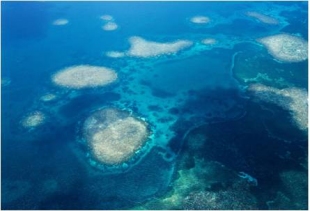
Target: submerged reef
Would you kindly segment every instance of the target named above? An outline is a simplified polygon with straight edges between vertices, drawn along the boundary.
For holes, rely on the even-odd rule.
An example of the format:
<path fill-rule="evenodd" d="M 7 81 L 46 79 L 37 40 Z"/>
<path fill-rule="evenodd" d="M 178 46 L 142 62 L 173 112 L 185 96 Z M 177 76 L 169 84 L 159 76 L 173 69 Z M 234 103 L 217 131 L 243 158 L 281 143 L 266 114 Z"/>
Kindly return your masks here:
<path fill-rule="evenodd" d="M 190 19 L 190 20 L 192 23 L 199 24 L 206 24 L 210 22 L 210 21 L 209 17 L 203 16 L 195 16 Z"/>
<path fill-rule="evenodd" d="M 195 191 L 190 193 L 184 200 L 183 205 L 183 209 L 188 210 L 228 210 L 226 209 L 233 210 L 257 210 L 256 200 L 254 196 L 249 192 L 249 185 L 244 181 L 240 180 L 235 182 L 232 186 L 224 190 L 221 190 L 217 192 L 209 191 Z"/>
<path fill-rule="evenodd" d="M 133 209 L 145 209 L 152 210 L 161 209 L 165 210 L 178 209 L 192 210 L 223 209 L 257 209 L 257 203 L 255 197 L 249 191 L 251 185 L 248 181 L 241 178 L 232 170 L 218 162 L 211 161 L 207 161 L 203 159 L 197 159 L 185 151 L 184 154 L 180 160 L 178 165 L 180 165 L 176 174 L 175 179 L 171 184 L 172 189 L 163 196 L 159 198 L 155 198 Z M 186 164 L 193 158 L 193 162 L 190 166 Z"/>
<path fill-rule="evenodd" d="M 36 111 L 32 112 L 23 119 L 21 123 L 23 127 L 28 128 L 33 128 L 38 126 L 42 124 L 46 118 L 44 114 L 40 111 Z"/>
<path fill-rule="evenodd" d="M 3 87 L 7 86 L 11 84 L 11 79 L 7 77 L 1 77 L 1 87 Z"/>
<path fill-rule="evenodd" d="M 106 21 L 112 21 L 115 19 L 110 15 L 106 15 L 108 14 L 100 16 L 100 19 Z"/>
<path fill-rule="evenodd" d="M 113 31 L 117 29 L 118 27 L 118 25 L 114 22 L 110 22 L 106 23 L 103 27 L 102 26 L 103 30 L 108 31 Z"/>
<path fill-rule="evenodd" d="M 96 112 L 86 119 L 83 126 L 83 131 L 85 139 L 86 139 L 93 158 L 99 162 L 106 165 L 119 165 L 129 161 L 146 142 L 150 133 L 145 122 L 132 116 L 127 112 L 111 108 L 107 108 Z"/>
<path fill-rule="evenodd" d="M 104 67 L 85 65 L 77 65 L 79 66 L 74 66 L 66 68 L 62 70 L 61 70 L 52 76 L 52 81 L 57 85 L 68 88 L 77 89 L 86 88 L 90 88 L 100 86 L 105 86 L 113 82 L 117 79 L 117 74 L 114 70 Z"/>
<path fill-rule="evenodd" d="M 235 120 L 202 125 L 188 132 L 184 138 L 184 144 L 177 160 L 175 178 L 171 185 L 171 190 L 161 197 L 155 198 L 135 208 L 140 209 L 197 209 L 202 210 L 251 209 L 281 208 L 288 207 L 306 207 L 305 189 L 307 178 L 304 171 L 284 175 L 288 168 L 301 166 L 300 161 L 305 155 L 301 146 L 306 146 L 306 135 L 296 138 L 296 134 L 300 134 L 298 128 L 295 134 L 285 133 L 285 129 L 281 128 L 281 138 L 274 132 L 276 127 L 283 122 L 287 128 L 292 128 L 291 124 L 287 124 L 285 115 L 272 110 L 278 108 L 274 106 L 268 108 L 253 100 L 248 100 L 248 113 L 242 118 Z M 280 191 L 284 198 L 276 197 L 274 190 Z M 278 187 L 278 177 L 283 181 L 283 188 Z M 296 193 L 294 197 L 290 196 L 291 191 Z M 292 201 L 291 205 L 284 203 Z M 261 191 L 264 197 L 260 197 Z"/>
<path fill-rule="evenodd" d="M 280 174 L 280 177 L 282 185 L 280 189 L 276 194 L 274 199 L 266 202 L 269 209 L 274 210 L 282 210 L 286 209 L 297 210 L 308 210 L 308 187 L 307 189 L 308 183 L 308 176 L 306 172 L 295 170 L 288 170 L 290 171 L 285 171 Z"/>
<path fill-rule="evenodd" d="M 120 58 L 125 56 L 125 53 L 124 52 L 114 51 L 109 51 L 108 53 L 107 51 L 105 55 L 108 57 L 113 58 Z"/>
<path fill-rule="evenodd" d="M 234 59 L 234 65 L 232 71 L 233 76 L 237 79 L 239 83 L 247 86 L 254 83 L 258 83 L 277 88 L 298 87 L 302 87 L 306 88 L 308 85 L 308 78 L 304 76 L 307 74 L 308 65 L 307 61 L 290 63 L 277 62 L 269 54 L 263 53 L 261 48 L 256 45 L 248 45 L 244 44 L 241 46 L 249 49 L 246 51 L 241 51 L 236 53 Z"/>
<path fill-rule="evenodd" d="M 57 99 L 57 96 L 55 94 L 51 93 L 48 93 L 44 95 L 39 99 L 44 102 L 48 102 L 53 101 Z"/>
<path fill-rule="evenodd" d="M 246 12 L 247 16 L 252 17 L 256 19 L 261 22 L 266 24 L 277 25 L 279 22 L 275 19 L 266 15 L 256 12 L 250 11 L 252 12 L 247 12 L 247 14 Z"/>
<path fill-rule="evenodd" d="M 31 184 L 29 181 L 23 180 L 14 180 L 2 179 L 1 184 L 1 201 L 2 205 L 8 203 L 16 201 L 21 201 L 22 198 L 25 197 L 30 190 L 31 188 Z"/>
<path fill-rule="evenodd" d="M 216 43 L 218 41 L 216 39 L 212 38 L 206 38 L 201 41 L 201 42 L 206 45 L 211 45 Z"/>
<path fill-rule="evenodd" d="M 66 25 L 70 22 L 66 19 L 58 19 L 54 21 L 53 24 L 53 25 L 60 26 Z"/>

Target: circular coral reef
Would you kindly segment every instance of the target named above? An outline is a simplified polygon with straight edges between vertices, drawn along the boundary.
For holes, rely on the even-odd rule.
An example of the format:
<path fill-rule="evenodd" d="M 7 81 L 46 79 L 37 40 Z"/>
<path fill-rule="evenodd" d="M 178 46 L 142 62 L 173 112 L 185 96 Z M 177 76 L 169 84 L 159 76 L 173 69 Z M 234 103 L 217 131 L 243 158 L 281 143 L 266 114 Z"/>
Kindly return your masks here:
<path fill-rule="evenodd" d="M 106 109 L 100 110 L 94 113 L 85 120 L 83 127 L 83 135 L 86 140 L 92 156 L 97 162 L 106 165 L 118 165 L 123 164 L 133 158 L 143 146 L 146 142 L 150 133 L 147 124 L 143 121 L 130 115 L 130 113 L 112 108 L 108 108 Z"/>

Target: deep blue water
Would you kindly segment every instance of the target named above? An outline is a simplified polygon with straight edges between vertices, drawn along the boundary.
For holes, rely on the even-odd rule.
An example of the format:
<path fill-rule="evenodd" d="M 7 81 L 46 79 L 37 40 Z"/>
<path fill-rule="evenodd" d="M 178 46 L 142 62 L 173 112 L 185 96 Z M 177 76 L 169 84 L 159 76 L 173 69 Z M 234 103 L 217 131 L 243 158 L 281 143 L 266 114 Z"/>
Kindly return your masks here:
<path fill-rule="evenodd" d="M 300 130 L 292 119 L 292 112 L 276 104 L 256 100 L 254 96 L 248 93 L 247 88 L 256 83 L 279 89 L 292 88 L 308 90 L 308 60 L 297 62 L 284 62 L 275 59 L 256 39 L 268 36 L 284 33 L 308 40 L 308 2 L 1 2 L 2 33 L 1 66 L 2 85 L 1 90 L 1 187 L 1 209 L 257 209 L 308 209 L 307 172 L 308 139 L 306 131 Z M 83 124 L 86 118 L 99 109 L 111 107 L 128 111 L 148 122 L 152 135 L 139 159 L 116 167 L 101 165 L 95 168 L 89 156 L 89 147 L 83 141 Z M 51 79 L 56 72 L 70 66 L 83 65 L 110 67 L 118 73 L 118 81 L 108 86 L 75 90 L 55 85 Z M 106 56 L 107 51 L 126 51 L 131 47 L 128 38 L 138 36 L 146 40 L 160 43 L 187 40 L 193 42 L 192 46 L 174 54 L 148 58 L 129 57 L 113 58 Z M 22 122 L 33 111 L 41 111 L 46 117 L 42 125 L 30 129 L 23 127 Z M 254 10 L 278 20 L 278 25 L 267 24 L 245 14 Z M 99 17 L 107 14 L 112 16 L 119 27 L 114 32 L 101 29 L 105 22 Z M 189 19 L 195 16 L 207 16 L 211 21 L 206 24 L 193 24 Z M 55 94 L 56 99 L 48 102 L 41 101 L 41 97 L 49 93 Z M 200 42 L 206 38 L 216 39 L 216 43 L 207 47 Z M 210 193 L 226 199 L 212 205 Z M 237 175 L 242 171 L 256 180 L 256 184 Z M 57 19 L 68 19 L 68 24 L 60 26 L 52 24 Z M 195 197 L 201 201 L 200 205 L 195 204 Z M 239 204 L 235 206 L 236 197 Z"/>

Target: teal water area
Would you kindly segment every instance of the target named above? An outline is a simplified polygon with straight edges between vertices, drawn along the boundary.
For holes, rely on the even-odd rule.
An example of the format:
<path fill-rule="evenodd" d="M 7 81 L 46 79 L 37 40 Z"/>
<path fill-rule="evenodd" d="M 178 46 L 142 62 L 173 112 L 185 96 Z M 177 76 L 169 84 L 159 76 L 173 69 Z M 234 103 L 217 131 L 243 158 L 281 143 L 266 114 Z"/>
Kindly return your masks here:
<path fill-rule="evenodd" d="M 1 2 L 2 32 L 1 74 L 2 79 L 1 96 L 1 161 L 1 209 L 307 209 L 307 131 L 301 131 L 292 120 L 292 112 L 269 102 L 261 102 L 247 91 L 249 86 L 258 83 L 279 89 L 292 87 L 307 90 L 308 61 L 289 63 L 276 61 L 265 47 L 258 43 L 255 39 L 281 33 L 287 33 L 307 40 L 308 2 Z M 105 108 L 121 109 L 146 122 L 151 132 L 143 153 L 135 155 L 125 163 L 114 166 L 104 164 L 90 157 L 91 146 L 84 139 L 83 124 L 88 117 L 96 111 Z M 102 66 L 115 70 L 118 76 L 117 80 L 108 86 L 80 89 L 74 89 L 57 86 L 52 80 L 53 75 L 64 68 L 76 65 Z M 150 42 L 165 43 L 183 40 L 191 42 L 190 46 L 170 54 L 164 54 L 149 58 L 130 56 L 130 39 L 135 35 Z M 42 124 L 34 127 L 23 127 L 23 121 L 34 111 L 42 112 L 45 118 Z M 279 25 L 269 25 L 245 14 L 250 11 L 255 11 L 278 19 Z M 110 14 L 118 27 L 115 31 L 105 31 L 102 27 L 106 22 L 99 17 Z M 196 16 L 207 16 L 211 21 L 206 24 L 194 24 L 190 19 Z M 124 57 L 114 58 L 106 56 L 109 51 L 118 51 L 124 53 Z M 53 25 L 56 19 L 65 19 L 69 22 L 64 25 Z M 214 39 L 215 43 L 203 44 L 202 40 L 208 38 Z M 154 50 L 141 46 L 141 52 Z M 55 97 L 46 101 L 48 94 Z"/>

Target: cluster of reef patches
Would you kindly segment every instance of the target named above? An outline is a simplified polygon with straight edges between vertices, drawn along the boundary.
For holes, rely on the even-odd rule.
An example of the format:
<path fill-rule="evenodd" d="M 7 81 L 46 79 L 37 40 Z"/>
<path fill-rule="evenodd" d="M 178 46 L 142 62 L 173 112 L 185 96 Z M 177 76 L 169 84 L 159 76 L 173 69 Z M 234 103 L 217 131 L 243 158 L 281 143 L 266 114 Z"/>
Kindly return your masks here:
<path fill-rule="evenodd" d="M 248 61 L 251 57 L 237 53 L 234 62 L 232 73 L 240 83 L 248 85 L 247 94 L 246 115 L 241 118 L 230 118 L 234 121 L 218 121 L 200 126 L 191 130 L 184 136 L 177 136 L 171 140 L 169 145 L 172 150 L 180 148 L 180 143 L 184 143 L 181 152 L 174 151 L 179 154 L 177 165 L 177 170 L 169 192 L 135 208 L 142 209 L 288 209 L 307 209 L 308 205 L 307 196 L 307 168 L 303 162 L 307 157 L 307 134 L 300 131 L 307 131 L 307 110 L 308 106 L 307 99 L 308 94 L 306 90 L 295 86 L 304 87 L 303 78 L 304 72 L 291 73 L 288 69 L 294 66 L 302 70 L 306 69 L 303 60 L 308 57 L 305 53 L 306 45 L 293 37 L 282 35 L 271 38 L 280 39 L 289 39 L 287 46 L 281 46 L 276 42 L 269 46 L 265 43 L 268 49 L 275 49 L 273 56 L 280 58 L 287 62 L 297 62 L 284 65 L 263 55 L 256 55 L 253 64 Z M 223 110 L 229 105 L 229 100 L 222 102 L 207 95 L 196 91 L 191 91 L 192 100 L 183 107 L 171 108 L 169 112 L 176 114 L 189 112 L 182 109 L 189 109 L 196 112 L 200 110 L 204 111 L 212 106 L 212 102 Z M 191 127 L 191 122 L 183 119 L 181 124 L 175 123 L 173 130 L 179 133 Z M 264 64 L 263 59 L 270 62 L 265 67 L 266 76 L 256 71 Z M 247 68 L 243 68 L 243 64 L 253 65 L 252 72 Z M 227 96 L 238 96 L 238 92 L 227 94 Z M 292 51 L 297 51 L 301 54 L 292 55 Z M 277 71 L 270 72 L 269 68 L 273 68 Z M 292 74 L 296 74 L 296 78 L 292 79 Z M 254 45 L 252 52 L 257 52 Z M 211 105 L 205 106 L 208 101 Z M 289 43 L 297 40 L 295 44 Z M 262 16 L 258 18 L 266 18 Z"/>
<path fill-rule="evenodd" d="M 103 30 L 108 31 L 113 31 L 117 29 L 118 29 L 118 25 L 115 22 L 114 18 L 110 15 L 103 15 L 99 18 L 105 22 L 105 23 L 102 27 Z"/>
<path fill-rule="evenodd" d="M 246 84 L 263 81 L 263 84 L 249 86 L 248 90 L 251 95 L 247 107 L 248 112 L 245 116 L 245 99 L 241 95 L 239 89 L 191 90 L 186 94 L 190 96 L 183 105 L 169 108 L 168 113 L 181 117 L 169 128 L 177 134 L 168 145 L 174 154 L 161 156 L 168 163 L 175 158 L 174 153 L 179 155 L 176 166 L 175 177 L 168 192 L 135 208 L 151 209 L 307 209 L 307 172 L 301 161 L 305 159 L 303 150 L 306 146 L 306 135 L 297 129 L 307 131 L 307 91 L 297 88 L 285 88 L 286 86 L 297 83 L 291 76 L 297 73 L 283 74 L 284 69 L 276 69 L 276 75 L 264 73 L 251 71 L 256 68 L 243 67 L 242 64 L 263 64 L 260 59 L 265 57 L 259 56 L 250 61 L 242 61 L 237 54 L 233 73 L 240 82 Z M 145 119 L 135 117 L 132 113 L 113 108 L 108 108 L 92 113 L 85 121 L 82 129 L 89 163 L 103 172 L 127 172 L 148 152 L 147 145 L 151 133 Z M 79 65 L 65 68 L 52 76 L 53 83 L 62 88 L 79 90 L 89 88 L 104 87 L 118 80 L 118 75 L 113 69 L 97 66 Z M 129 57 L 142 58 L 152 58 L 167 55 L 173 55 L 195 44 L 189 40 L 177 40 L 170 42 L 154 42 L 137 36 L 129 37 L 130 48 L 125 52 L 113 51 L 107 52 L 106 56 L 113 58 Z M 307 49 L 308 43 L 300 37 L 286 34 L 278 34 L 258 39 L 257 42 L 265 46 L 272 57 L 281 62 L 303 62 L 308 58 Z M 5 181 L 4 191 L 12 193 L 4 198 L 5 204 L 17 200 L 23 195 L 27 194 L 31 188 L 27 181 Z M 33 129 L 46 121 L 46 115 L 39 111 L 33 111 L 20 122 L 23 127 Z M 83 94 L 81 98 L 76 97 L 59 110 L 70 117 L 70 110 L 76 105 L 80 106 L 77 110 L 85 112 L 90 109 Z M 266 24 L 279 25 L 278 20 L 258 12 L 247 12 L 248 16 Z M 115 31 L 118 27 L 111 15 L 104 15 L 99 18 L 104 21 L 103 31 Z M 195 25 L 206 26 L 212 20 L 206 16 L 194 16 L 189 20 Z M 46 180 L 42 186 L 49 193 L 55 192 L 60 186 L 56 180 Z M 168 99 L 176 95 L 154 87 L 152 91 L 153 96 Z M 60 98 L 55 93 L 49 92 L 39 98 L 46 105 Z M 119 94 L 105 92 L 102 96 L 111 101 L 117 101 L 121 98 Z M 219 41 L 208 36 L 199 43 L 212 46 Z M 147 107 L 149 111 L 163 112 L 163 108 L 154 103 Z M 68 25 L 68 19 L 58 19 L 52 23 L 56 26 Z M 161 123 L 173 122 L 173 117 L 161 117 L 156 120 Z M 148 195 L 141 200 L 155 195 L 158 191 L 154 186 Z M 111 195 L 104 202 L 124 199 Z M 10 80 L 6 78 L 1 81 L 3 87 L 10 85 Z M 268 86 L 276 82 L 282 89 Z M 135 188 L 144 191 L 140 184 L 133 184 Z M 288 121 L 292 115 L 296 125 Z M 132 181 L 135 181 L 137 175 L 132 172 Z M 257 186 L 263 189 L 263 193 L 259 193 Z M 196 122 L 209 123 L 198 126 Z M 275 194 L 271 189 L 278 189 Z M 248 77 L 249 72 L 255 76 Z M 14 193 L 11 189 L 18 189 Z M 277 183 L 280 177 L 281 184 Z M 236 103 L 239 99 L 242 103 Z M 66 199 L 70 198 L 69 193 Z"/>

